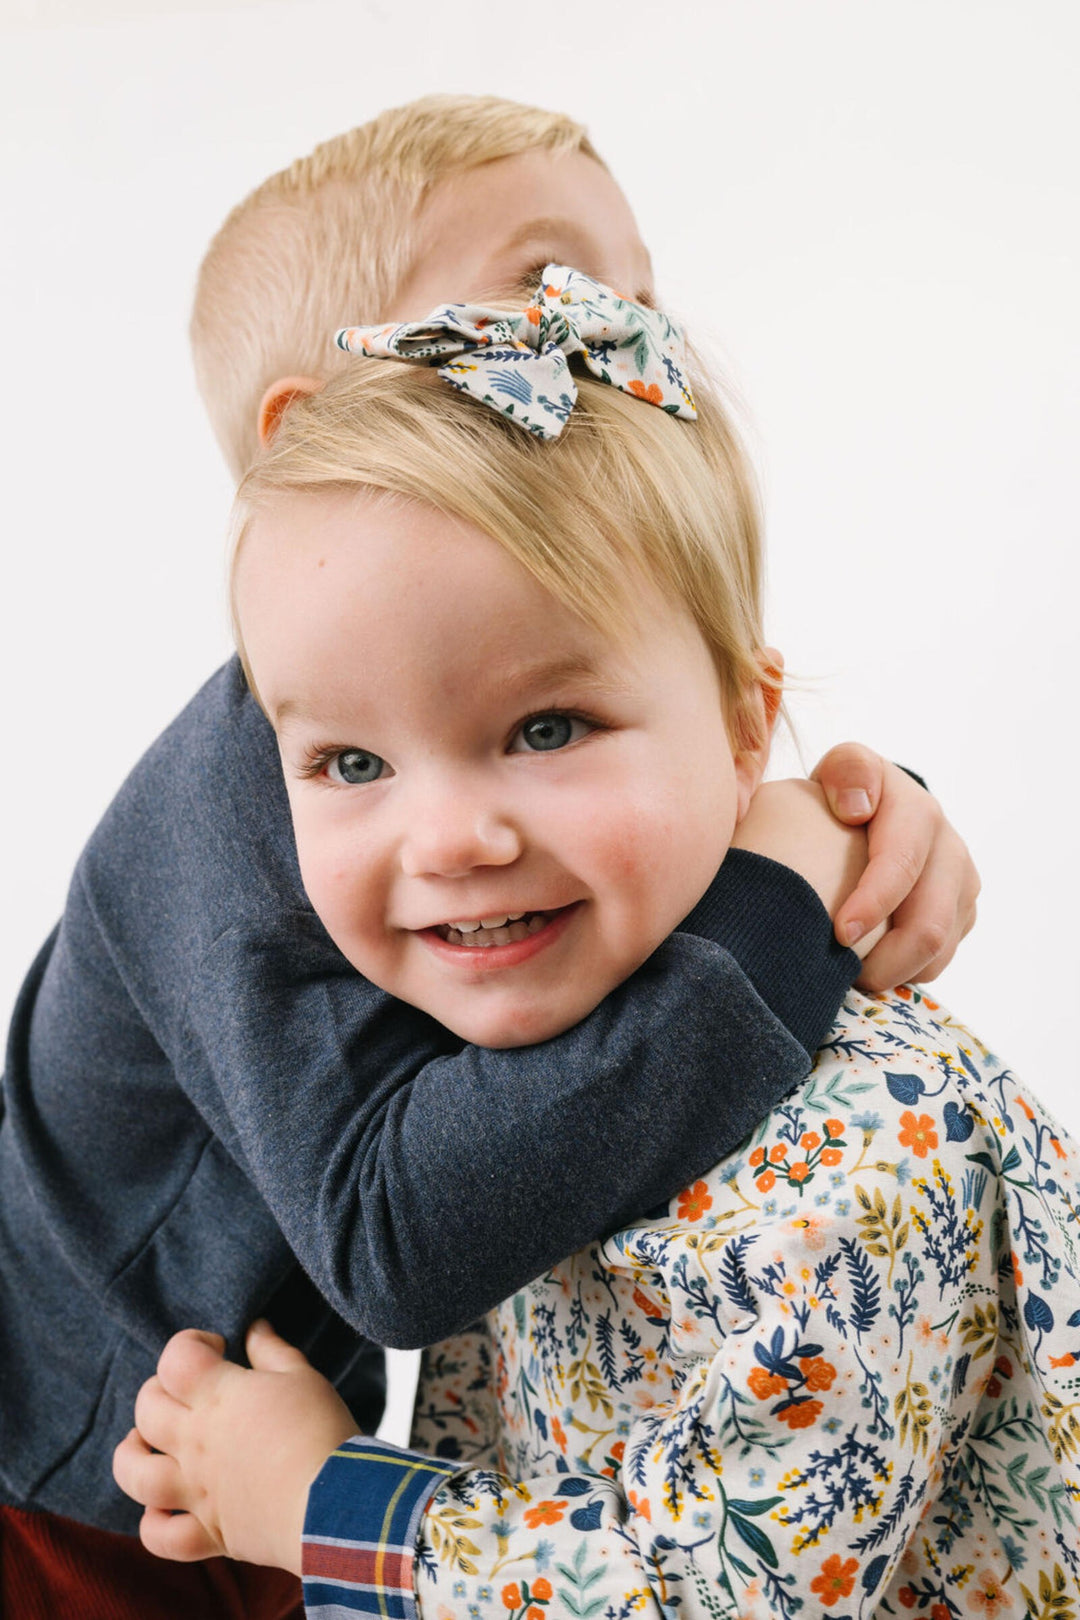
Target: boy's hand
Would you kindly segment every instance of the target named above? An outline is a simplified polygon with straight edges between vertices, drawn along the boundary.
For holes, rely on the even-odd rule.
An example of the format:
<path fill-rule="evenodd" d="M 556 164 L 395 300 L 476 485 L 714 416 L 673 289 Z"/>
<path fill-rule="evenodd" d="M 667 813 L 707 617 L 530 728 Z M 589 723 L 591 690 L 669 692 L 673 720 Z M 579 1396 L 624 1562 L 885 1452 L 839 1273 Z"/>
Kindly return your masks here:
<path fill-rule="evenodd" d="M 161 1354 L 157 1375 L 144 1385 L 136 1401 L 135 1426 L 114 1453 L 114 1476 L 122 1489 L 145 1507 L 139 1534 L 146 1549 L 161 1557 L 188 1562 L 218 1555 L 301 1572 L 301 1545 L 308 1490 L 327 1457 L 358 1428 L 333 1386 L 311 1367 L 302 1353 L 282 1341 L 266 1322 L 256 1322 L 248 1332 L 247 1349 L 251 1371 L 226 1361 L 221 1336 L 189 1330 L 173 1336 Z"/>
<path fill-rule="evenodd" d="M 866 937 L 886 919 L 892 919 L 888 935 L 867 954 L 858 984 L 869 991 L 882 991 L 904 981 L 933 979 L 946 967 L 961 940 L 974 924 L 980 879 L 965 845 L 946 819 L 936 799 L 898 767 L 856 743 L 836 746 L 820 761 L 814 772 L 835 818 L 851 826 L 867 825 L 869 863 L 855 889 L 834 914 L 836 938 L 863 951 Z"/>
<path fill-rule="evenodd" d="M 822 788 L 812 780 L 788 779 L 762 784 L 754 794 L 732 840 L 734 846 L 762 854 L 796 871 L 817 893 L 830 916 L 834 916 L 856 888 L 869 866 L 866 829 L 842 825 L 831 813 Z M 865 955 L 886 932 L 887 923 L 882 922 L 854 947 L 860 955 Z"/>

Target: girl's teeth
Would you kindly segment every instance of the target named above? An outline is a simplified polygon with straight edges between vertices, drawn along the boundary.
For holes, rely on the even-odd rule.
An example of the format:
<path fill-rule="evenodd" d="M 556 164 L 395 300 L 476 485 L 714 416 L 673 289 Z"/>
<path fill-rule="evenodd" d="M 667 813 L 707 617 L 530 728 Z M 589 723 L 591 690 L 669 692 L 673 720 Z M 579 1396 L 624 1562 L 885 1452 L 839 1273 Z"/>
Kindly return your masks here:
<path fill-rule="evenodd" d="M 545 926 L 548 919 L 546 913 L 520 914 L 511 915 L 503 914 L 500 918 L 461 922 L 446 925 L 448 943 L 474 948 L 483 948 L 520 941 L 539 931 Z"/>

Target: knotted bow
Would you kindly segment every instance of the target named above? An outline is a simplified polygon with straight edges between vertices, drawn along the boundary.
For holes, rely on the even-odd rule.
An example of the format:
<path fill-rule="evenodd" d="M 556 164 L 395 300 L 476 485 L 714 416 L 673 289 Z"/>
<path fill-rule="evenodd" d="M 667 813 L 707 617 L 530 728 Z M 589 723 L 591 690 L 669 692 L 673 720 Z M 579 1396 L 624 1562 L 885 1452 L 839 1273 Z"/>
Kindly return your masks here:
<path fill-rule="evenodd" d="M 579 271 L 551 263 L 545 267 L 537 296 L 523 312 L 513 313 L 462 304 L 443 305 L 422 321 L 392 325 L 349 327 L 336 332 L 336 345 L 348 352 L 438 366 L 441 378 L 547 440 L 559 436 L 578 395 L 569 358 L 580 353 L 587 368 L 599 379 L 682 418 L 695 419 L 697 412 L 683 369 L 685 349 L 681 330 L 664 314 L 627 300 Z"/>

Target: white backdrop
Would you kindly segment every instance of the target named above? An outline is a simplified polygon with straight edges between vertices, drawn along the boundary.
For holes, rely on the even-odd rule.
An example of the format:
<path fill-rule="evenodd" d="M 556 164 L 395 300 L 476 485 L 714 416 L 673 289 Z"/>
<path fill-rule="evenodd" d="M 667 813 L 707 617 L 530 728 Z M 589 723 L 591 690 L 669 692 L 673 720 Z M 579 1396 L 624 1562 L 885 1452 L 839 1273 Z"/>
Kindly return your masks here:
<path fill-rule="evenodd" d="M 769 633 L 810 686 L 793 706 L 806 760 L 851 735 L 922 771 L 971 845 L 985 881 L 979 924 L 937 990 L 1020 1070 L 1074 1129 L 1080 1128 L 1072 1023 L 1077 1019 L 1077 518 L 1080 13 L 1072 0 L 690 0 L 597 0 L 565 10 L 474 0 L 142 0 L 1 0 L 0 49 L 3 364 L 2 800 L 4 820 L 0 1009 L 6 1014 L 28 961 L 60 910 L 74 858 L 129 766 L 227 652 L 221 561 L 230 487 L 191 382 L 184 328 L 202 249 L 232 204 L 275 168 L 383 107 L 434 90 L 493 92 L 566 109 L 583 118 L 635 204 L 666 303 L 720 348 L 748 403 L 766 491 L 771 553 Z"/>

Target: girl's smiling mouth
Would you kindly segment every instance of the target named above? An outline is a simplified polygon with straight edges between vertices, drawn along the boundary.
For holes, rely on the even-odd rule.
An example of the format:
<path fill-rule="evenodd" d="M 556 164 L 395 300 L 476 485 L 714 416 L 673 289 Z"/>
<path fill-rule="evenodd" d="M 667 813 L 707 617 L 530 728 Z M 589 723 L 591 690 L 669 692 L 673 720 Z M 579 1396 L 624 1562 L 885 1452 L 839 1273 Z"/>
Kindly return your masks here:
<path fill-rule="evenodd" d="M 416 935 L 442 959 L 473 969 L 509 968 L 527 960 L 557 940 L 581 905 L 580 901 L 553 910 L 490 914 L 482 918 L 463 919 L 418 930 Z"/>

